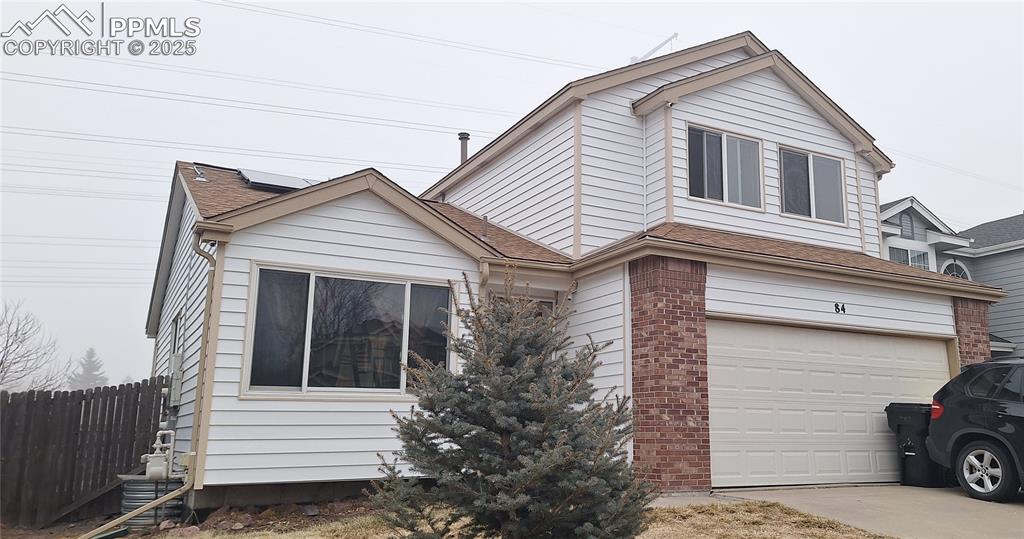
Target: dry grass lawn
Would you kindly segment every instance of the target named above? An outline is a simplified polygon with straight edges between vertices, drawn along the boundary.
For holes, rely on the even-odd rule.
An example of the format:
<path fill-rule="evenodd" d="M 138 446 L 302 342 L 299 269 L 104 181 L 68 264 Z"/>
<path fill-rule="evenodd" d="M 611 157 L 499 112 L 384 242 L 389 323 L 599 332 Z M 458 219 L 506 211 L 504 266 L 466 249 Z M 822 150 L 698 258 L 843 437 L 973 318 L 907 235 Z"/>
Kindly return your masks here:
<path fill-rule="evenodd" d="M 664 539 L 685 537 L 720 538 L 724 539 L 739 538 L 809 538 L 836 539 L 840 538 L 881 539 L 886 538 L 835 521 L 806 514 L 776 503 L 762 502 L 743 502 L 739 503 L 715 503 L 674 508 L 652 508 L 650 528 L 641 537 L 645 539 Z M 205 531 L 192 537 L 200 539 L 381 539 L 392 537 L 381 520 L 371 514 L 348 517 L 299 529 L 288 530 L 278 529 L 250 532 Z"/>

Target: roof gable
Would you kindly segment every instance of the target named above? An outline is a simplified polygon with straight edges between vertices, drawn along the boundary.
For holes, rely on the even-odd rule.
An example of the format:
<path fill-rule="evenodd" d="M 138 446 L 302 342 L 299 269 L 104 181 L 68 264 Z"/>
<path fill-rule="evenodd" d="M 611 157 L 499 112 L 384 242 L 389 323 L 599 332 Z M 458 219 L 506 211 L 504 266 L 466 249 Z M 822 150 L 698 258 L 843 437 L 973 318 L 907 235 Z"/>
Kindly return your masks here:
<path fill-rule="evenodd" d="M 237 231 L 353 194 L 365 191 L 372 192 L 428 229 L 444 238 L 464 252 L 476 258 L 484 256 L 501 256 L 496 249 L 459 227 L 441 214 L 400 187 L 375 169 L 364 169 L 357 172 L 297 190 L 281 193 L 215 216 L 207 220 L 216 224 L 214 228 L 219 231 L 229 233 Z"/>
<path fill-rule="evenodd" d="M 936 229 L 942 233 L 954 236 L 958 234 L 942 221 L 932 212 L 913 196 L 912 196 L 880 205 L 881 213 L 880 220 L 886 221 L 903 212 L 909 210 L 914 212 Z"/>
<path fill-rule="evenodd" d="M 666 105 L 674 103 L 684 96 L 769 68 L 827 121 L 854 144 L 854 150 L 870 162 L 877 172 L 884 173 L 892 169 L 895 164 L 874 143 L 874 138 L 794 66 L 779 51 L 771 51 L 681 80 L 667 84 L 633 103 L 633 111 L 639 115 L 645 115 Z"/>
<path fill-rule="evenodd" d="M 521 137 L 532 131 L 557 114 L 591 94 L 734 50 L 741 49 L 752 55 L 761 55 L 769 50 L 752 32 L 747 31 L 693 47 L 580 79 L 569 83 L 484 147 L 421 194 L 423 198 L 436 198 L 445 190 L 458 183 L 500 154 Z"/>

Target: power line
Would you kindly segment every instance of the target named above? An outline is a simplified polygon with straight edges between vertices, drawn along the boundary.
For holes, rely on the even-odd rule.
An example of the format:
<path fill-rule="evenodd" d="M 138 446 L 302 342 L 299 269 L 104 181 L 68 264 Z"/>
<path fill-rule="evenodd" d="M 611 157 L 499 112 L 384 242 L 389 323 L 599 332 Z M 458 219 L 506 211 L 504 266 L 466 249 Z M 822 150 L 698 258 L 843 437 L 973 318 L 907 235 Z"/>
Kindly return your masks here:
<path fill-rule="evenodd" d="M 97 247 L 120 248 L 130 248 L 153 249 L 157 249 L 159 245 L 144 245 L 116 244 L 112 243 L 108 244 L 97 244 L 73 242 L 45 242 L 31 241 L 9 240 L 0 240 L 1 244 L 22 245 L 35 245 L 58 246 L 80 246 Z"/>
<path fill-rule="evenodd" d="M 58 175 L 61 177 L 79 177 L 99 179 L 110 180 L 139 181 L 149 183 L 162 183 L 166 185 L 170 182 L 166 180 L 152 180 L 144 179 L 122 178 L 99 175 L 83 174 L 64 172 L 58 172 L 38 170 L 26 170 L 10 169 L 3 166 L 0 171 L 45 175 L 50 176 Z"/>
<path fill-rule="evenodd" d="M 162 202 L 167 201 L 165 197 L 153 195 L 142 195 L 137 193 L 113 191 L 92 191 L 56 188 L 15 184 L 6 184 L 0 187 L 0 192 L 5 192 L 19 194 L 31 194 L 36 195 L 59 196 L 78 198 L 90 198 L 124 200 L 135 200 L 157 202 Z"/>
<path fill-rule="evenodd" d="M 94 236 L 70 236 L 54 235 L 32 234 L 0 234 L 0 237 L 7 238 L 40 238 L 58 240 L 82 240 L 112 242 L 135 242 L 158 243 L 160 241 L 146 238 L 102 238 Z"/>
<path fill-rule="evenodd" d="M 73 59 L 99 62 L 142 69 L 146 69 L 206 77 L 297 89 L 369 99 L 475 113 L 494 114 L 509 116 L 520 116 L 519 112 L 422 99 L 315 84 L 218 70 L 214 70 L 185 66 L 172 66 L 135 59 L 103 58 L 72 56 Z"/>
<path fill-rule="evenodd" d="M 41 153 L 51 154 L 49 155 L 21 155 L 22 151 L 3 149 L 0 152 L 7 155 L 3 159 L 2 163 L 7 163 L 9 159 L 28 159 L 46 163 L 61 163 L 85 165 L 91 166 L 96 165 L 122 167 L 144 170 L 155 170 L 168 171 L 169 167 L 166 161 L 162 166 L 145 165 L 129 162 L 131 160 L 125 160 L 125 164 L 114 162 L 109 162 L 81 159 L 63 159 L 50 156 L 50 155 L 78 155 L 76 154 L 62 154 L 58 152 L 37 152 Z M 160 161 L 153 161 L 133 160 L 142 163 L 160 163 Z"/>
<path fill-rule="evenodd" d="M 106 284 L 84 283 L 89 285 L 83 289 L 83 283 L 27 283 L 16 281 L 0 281 L 0 288 L 22 288 L 49 289 L 68 288 L 81 290 L 92 289 L 123 289 L 150 288 L 152 284 L 145 284 L 141 283 L 137 284 Z"/>
<path fill-rule="evenodd" d="M 5 81 L 126 96 L 203 105 L 225 108 L 359 124 L 403 129 L 449 135 L 465 128 L 417 122 L 408 122 L 379 117 L 342 113 L 317 109 L 311 109 L 251 101 L 208 96 L 135 87 L 36 75 L 3 70 L 3 74 L 29 78 L 59 81 L 63 84 L 33 80 L 22 80 L 5 76 L 0 78 Z M 496 132 L 477 130 L 478 133 L 496 135 Z M 72 85 L 83 84 L 100 88 L 91 88 Z M 147 95 L 134 92 L 148 92 L 161 95 Z"/>
<path fill-rule="evenodd" d="M 0 125 L 0 129 L 4 133 L 17 135 L 81 141 L 178 150 L 205 151 L 224 154 L 294 161 L 362 166 L 371 165 L 386 166 L 390 168 L 420 172 L 447 172 L 451 168 L 437 166 L 385 161 L 371 161 L 342 157 L 227 146 L 198 144 L 189 142 L 171 141 L 133 137 L 123 137 L 101 134 L 41 129 L 16 126 Z M 14 129 L 33 133 L 21 133 L 7 130 Z M 96 140 L 88 137 L 103 138 L 113 140 Z"/>
<path fill-rule="evenodd" d="M 143 173 L 137 173 L 129 171 L 118 171 L 91 169 L 72 167 L 64 167 L 45 165 L 26 164 L 18 163 L 9 163 L 5 161 L 2 165 L 7 166 L 13 166 L 31 168 L 39 168 L 63 171 L 90 172 L 124 175 L 141 176 L 160 178 L 165 178 L 157 181 L 162 183 L 166 183 L 166 175 L 151 174 Z M 135 178 L 114 178 L 117 179 L 137 179 Z M 139 180 L 142 181 L 151 181 L 149 180 Z"/>
<path fill-rule="evenodd" d="M 21 148 L 15 148 L 3 147 L 2 152 L 32 153 L 37 154 L 56 155 L 76 157 L 84 157 L 94 159 L 101 159 L 128 162 L 157 163 L 161 163 L 161 161 L 153 160 L 136 159 L 121 157 L 94 155 L 96 154 L 83 154 L 63 152 L 59 152 L 36 150 Z"/>
<path fill-rule="evenodd" d="M 80 265 L 115 265 L 155 267 L 155 263 L 143 262 L 129 262 L 101 260 L 83 260 L 51 259 L 47 260 L 37 259 L 16 259 L 4 258 L 0 260 L 0 266 L 13 264 L 35 265 L 58 264 L 63 264 L 72 263 Z"/>
<path fill-rule="evenodd" d="M 390 29 L 382 27 L 361 24 L 348 21 L 264 6 L 242 5 L 236 2 L 217 3 L 206 0 L 197 0 L 204 3 L 284 18 L 342 28 L 384 36 L 449 47 L 510 58 L 584 70 L 601 69 L 598 66 L 497 48 Z"/>
<path fill-rule="evenodd" d="M 1007 184 L 993 178 L 967 170 L 956 167 L 922 156 L 896 149 L 888 148 L 891 152 L 925 164 L 967 176 L 1015 191 L 1020 191 L 1022 186 L 1015 186 Z"/>

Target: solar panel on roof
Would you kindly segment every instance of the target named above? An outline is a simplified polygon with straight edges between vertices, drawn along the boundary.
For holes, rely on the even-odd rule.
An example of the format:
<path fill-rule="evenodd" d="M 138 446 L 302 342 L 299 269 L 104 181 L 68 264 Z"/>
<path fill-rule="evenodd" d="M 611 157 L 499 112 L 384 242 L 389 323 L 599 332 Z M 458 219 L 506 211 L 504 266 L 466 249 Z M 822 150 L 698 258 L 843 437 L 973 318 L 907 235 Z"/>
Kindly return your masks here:
<path fill-rule="evenodd" d="M 270 187 L 276 189 L 300 189 L 318 183 L 313 181 L 297 177 L 266 172 L 248 169 L 238 169 L 241 174 L 249 184 L 256 186 Z"/>

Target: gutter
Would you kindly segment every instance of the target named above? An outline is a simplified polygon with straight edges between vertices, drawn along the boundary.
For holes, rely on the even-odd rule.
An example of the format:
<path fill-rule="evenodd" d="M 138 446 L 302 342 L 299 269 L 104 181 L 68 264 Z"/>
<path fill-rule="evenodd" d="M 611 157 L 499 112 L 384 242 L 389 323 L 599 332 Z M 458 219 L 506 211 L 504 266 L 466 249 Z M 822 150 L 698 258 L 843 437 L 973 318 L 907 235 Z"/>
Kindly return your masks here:
<path fill-rule="evenodd" d="M 205 259 L 208 265 L 206 288 L 206 297 L 200 347 L 200 353 L 197 376 L 196 401 L 193 414 L 193 422 L 190 454 L 193 456 L 183 486 L 95 529 L 80 535 L 75 539 L 91 539 L 112 530 L 130 519 L 189 492 L 195 484 L 197 469 L 196 449 L 202 424 L 203 413 L 205 409 L 203 400 L 206 382 L 205 375 L 207 368 L 209 337 L 216 267 L 216 257 L 200 248 L 201 231 L 195 230 L 191 247 L 193 252 Z M 222 242 L 216 242 L 219 251 Z"/>
<path fill-rule="evenodd" d="M 948 283 L 920 277 L 906 276 L 775 256 L 736 251 L 647 236 L 643 236 L 635 241 L 623 243 L 591 255 L 570 265 L 574 280 L 624 261 L 636 259 L 649 254 L 674 257 L 684 256 L 690 259 L 738 267 L 755 267 L 761 270 L 803 275 L 821 279 L 841 280 L 876 286 L 925 292 L 934 294 L 941 290 L 945 294 L 993 302 L 1007 296 L 1003 290 L 991 286 Z M 836 279 L 846 275 L 848 279 Z"/>

